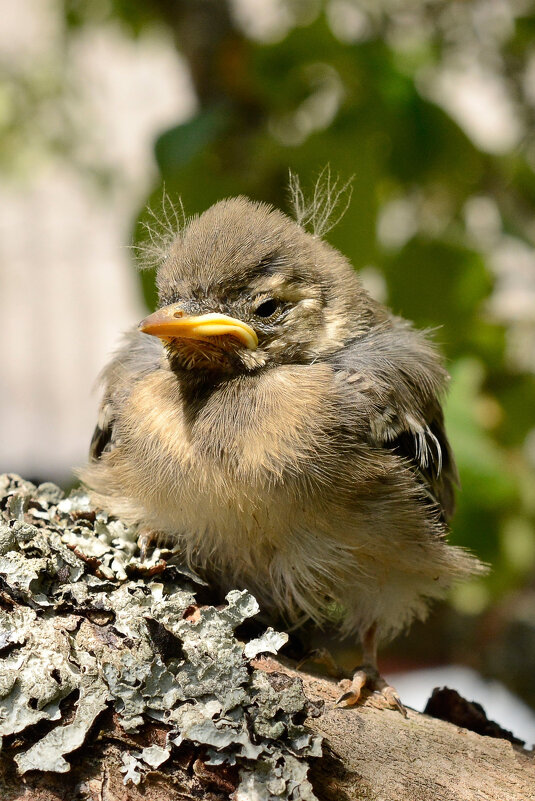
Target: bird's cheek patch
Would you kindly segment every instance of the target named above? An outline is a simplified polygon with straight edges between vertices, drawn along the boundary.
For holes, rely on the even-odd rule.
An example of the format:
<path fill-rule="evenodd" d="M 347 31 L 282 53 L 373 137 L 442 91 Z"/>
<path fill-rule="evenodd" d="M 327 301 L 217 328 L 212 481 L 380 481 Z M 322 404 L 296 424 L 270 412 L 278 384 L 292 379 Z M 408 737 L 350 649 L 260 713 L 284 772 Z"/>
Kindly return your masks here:
<path fill-rule="evenodd" d="M 321 308 L 321 301 L 317 299 L 307 298 L 301 301 L 301 308 L 307 311 L 313 312 L 314 311 L 319 311 Z"/>

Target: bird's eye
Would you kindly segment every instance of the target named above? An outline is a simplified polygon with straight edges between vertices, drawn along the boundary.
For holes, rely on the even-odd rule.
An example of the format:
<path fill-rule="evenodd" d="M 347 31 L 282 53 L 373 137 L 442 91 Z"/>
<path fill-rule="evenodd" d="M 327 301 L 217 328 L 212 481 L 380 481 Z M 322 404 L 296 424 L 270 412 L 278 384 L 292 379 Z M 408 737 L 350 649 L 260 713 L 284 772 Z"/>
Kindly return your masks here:
<path fill-rule="evenodd" d="M 274 299 L 268 299 L 263 302 L 257 307 L 255 311 L 255 315 L 260 317 L 267 318 L 271 316 L 276 312 L 279 307 L 279 302 Z"/>

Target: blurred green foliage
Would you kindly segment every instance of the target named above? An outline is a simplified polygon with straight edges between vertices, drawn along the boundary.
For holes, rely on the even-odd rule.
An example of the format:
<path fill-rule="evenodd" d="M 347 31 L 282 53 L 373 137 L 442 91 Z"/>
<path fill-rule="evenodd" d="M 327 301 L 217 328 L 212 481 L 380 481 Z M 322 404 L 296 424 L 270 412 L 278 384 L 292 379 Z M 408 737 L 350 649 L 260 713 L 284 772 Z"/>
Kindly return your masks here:
<path fill-rule="evenodd" d="M 475 596 L 463 590 L 452 600 L 467 609 L 466 597 L 479 597 L 478 612 L 493 599 L 532 580 L 535 563 L 535 472 L 524 445 L 534 425 L 535 381 L 532 369 L 510 349 L 513 321 L 491 314 L 489 302 L 496 292 L 493 254 L 509 236 L 532 248 L 535 230 L 530 216 L 535 204 L 532 121 L 533 111 L 526 77 L 535 27 L 535 16 L 529 3 L 514 3 L 500 16 L 495 3 L 459 3 L 442 0 L 422 2 L 279 2 L 285 14 L 285 28 L 270 36 L 251 32 L 224 2 L 147 0 L 128 5 L 117 0 L 106 7 L 135 33 L 156 21 L 170 28 L 178 49 L 189 65 L 199 100 L 199 111 L 190 121 L 162 132 L 154 146 L 160 177 L 135 227 L 135 240 L 142 245 L 147 235 L 143 223 L 153 224 L 150 210 L 159 216 L 163 187 L 171 198 L 182 197 L 187 215 L 202 211 L 218 199 L 240 193 L 287 208 L 286 186 L 289 167 L 311 186 L 326 163 L 344 179 L 353 175 L 353 198 L 346 215 L 328 237 L 365 275 L 378 269 L 386 281 L 386 300 L 394 311 L 435 332 L 447 358 L 453 381 L 446 412 L 449 431 L 458 460 L 463 488 L 453 526 L 453 539 L 471 548 L 493 565 L 493 572 L 479 583 Z M 448 65 L 460 53 L 468 54 L 500 80 L 513 100 L 525 132 L 518 145 L 493 149 L 476 144 L 444 109 L 430 99 L 425 79 Z M 486 237 L 477 235 L 469 221 L 471 202 L 482 198 L 498 211 L 499 230 Z M 66 2 L 66 13 L 72 25 L 84 24 L 85 4 Z M 152 273 L 141 274 L 148 306 L 156 304 Z"/>

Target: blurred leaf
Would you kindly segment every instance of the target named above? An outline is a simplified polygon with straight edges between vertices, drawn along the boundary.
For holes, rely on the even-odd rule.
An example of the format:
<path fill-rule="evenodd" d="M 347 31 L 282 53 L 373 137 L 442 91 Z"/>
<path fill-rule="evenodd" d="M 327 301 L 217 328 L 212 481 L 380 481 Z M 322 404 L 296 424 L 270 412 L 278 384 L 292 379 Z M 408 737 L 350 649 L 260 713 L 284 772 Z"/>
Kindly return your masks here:
<path fill-rule="evenodd" d="M 462 489 L 457 495 L 458 507 L 453 523 L 453 533 L 455 540 L 471 547 L 484 559 L 496 561 L 499 550 L 499 535 L 502 517 L 514 509 L 518 503 L 519 497 L 512 464 L 508 464 L 507 453 L 496 444 L 490 432 L 484 427 L 480 412 L 481 390 L 485 375 L 483 365 L 475 359 L 463 358 L 451 367 L 452 383 L 445 410 L 447 427 L 458 465 Z"/>
<path fill-rule="evenodd" d="M 205 109 L 188 121 L 168 130 L 159 136 L 155 144 L 155 155 L 161 173 L 171 180 L 176 173 L 199 153 L 213 142 L 216 137 L 222 135 L 229 122 L 229 112 L 222 106 Z"/>
<path fill-rule="evenodd" d="M 414 321 L 418 327 L 429 327 L 440 326 L 435 338 L 443 346 L 450 357 L 457 356 L 466 351 L 467 347 L 480 323 L 482 302 L 488 297 L 492 287 L 492 281 L 480 254 L 472 250 L 440 241 L 414 238 L 398 253 L 385 262 L 384 267 L 389 289 L 389 303 L 395 311 Z"/>
<path fill-rule="evenodd" d="M 498 398 L 503 409 L 503 415 L 496 432 L 503 444 L 508 446 L 521 447 L 527 434 L 535 425 L 535 376 L 509 371 L 502 373 L 498 371 L 487 380 L 488 389 Z"/>

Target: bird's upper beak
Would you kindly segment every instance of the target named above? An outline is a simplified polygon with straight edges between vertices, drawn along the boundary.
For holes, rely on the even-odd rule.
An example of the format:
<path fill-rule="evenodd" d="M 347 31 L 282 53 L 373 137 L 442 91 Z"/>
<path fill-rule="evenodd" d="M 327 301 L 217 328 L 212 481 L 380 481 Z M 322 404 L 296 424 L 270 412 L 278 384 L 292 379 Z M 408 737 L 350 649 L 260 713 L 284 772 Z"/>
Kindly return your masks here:
<path fill-rule="evenodd" d="M 196 316 L 189 316 L 179 304 L 172 304 L 158 310 L 144 319 L 139 325 L 139 331 L 165 339 L 183 338 L 201 340 L 207 340 L 211 337 L 225 335 L 232 336 L 237 339 L 250 350 L 256 350 L 258 343 L 258 338 L 254 329 L 241 320 L 219 313 L 209 313 Z"/>

